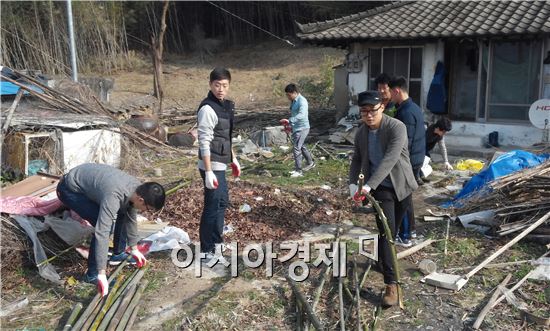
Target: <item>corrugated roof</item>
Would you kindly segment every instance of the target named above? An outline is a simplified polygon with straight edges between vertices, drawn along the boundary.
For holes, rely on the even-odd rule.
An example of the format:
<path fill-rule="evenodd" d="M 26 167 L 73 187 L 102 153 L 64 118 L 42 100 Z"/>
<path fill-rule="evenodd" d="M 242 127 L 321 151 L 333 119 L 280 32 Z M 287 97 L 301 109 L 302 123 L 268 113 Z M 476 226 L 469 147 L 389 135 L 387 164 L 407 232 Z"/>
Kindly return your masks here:
<path fill-rule="evenodd" d="M 367 11 L 333 20 L 306 24 L 298 24 L 299 32 L 298 37 L 304 41 L 317 42 L 326 42 L 352 39 L 357 40 L 376 39 L 381 40 L 466 37 L 550 33 L 550 1 L 424 1 L 412 2 L 402 1 L 393 3 Z"/>

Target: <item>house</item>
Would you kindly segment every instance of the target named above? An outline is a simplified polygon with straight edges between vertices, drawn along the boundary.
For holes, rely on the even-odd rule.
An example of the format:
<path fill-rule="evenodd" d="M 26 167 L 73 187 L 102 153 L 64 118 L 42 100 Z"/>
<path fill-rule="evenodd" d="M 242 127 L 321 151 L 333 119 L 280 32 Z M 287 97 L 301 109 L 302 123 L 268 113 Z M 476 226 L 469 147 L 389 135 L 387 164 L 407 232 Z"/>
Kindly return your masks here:
<path fill-rule="evenodd" d="M 367 11 L 333 20 L 299 25 L 297 35 L 303 42 L 325 46 L 346 48 L 348 52 L 344 63 L 347 69 L 347 87 L 350 95 L 354 96 L 367 89 L 375 89 L 374 80 L 382 71 L 390 75 L 399 75 L 407 77 L 411 96 L 424 110 L 426 121 L 434 119 L 426 108 L 426 101 L 437 63 L 442 61 L 446 70 L 445 82 L 447 95 L 446 112 L 455 124 L 446 141 L 450 145 L 481 147 L 488 134 L 497 130 L 500 144 L 526 147 L 542 141 L 544 131 L 530 124 L 528 112 L 531 104 L 542 98 L 550 99 L 550 1 L 422 1 L 414 2 L 395 2 Z"/>

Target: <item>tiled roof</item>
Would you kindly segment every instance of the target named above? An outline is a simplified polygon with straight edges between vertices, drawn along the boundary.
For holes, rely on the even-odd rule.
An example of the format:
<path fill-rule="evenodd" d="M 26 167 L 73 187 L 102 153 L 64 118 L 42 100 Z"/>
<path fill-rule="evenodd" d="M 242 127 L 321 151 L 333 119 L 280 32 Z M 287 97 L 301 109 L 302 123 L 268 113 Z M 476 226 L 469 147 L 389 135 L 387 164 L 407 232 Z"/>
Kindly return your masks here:
<path fill-rule="evenodd" d="M 404 39 L 465 37 L 550 33 L 550 1 L 424 1 L 412 2 L 404 1 L 393 3 L 367 11 L 333 20 L 306 24 L 298 24 L 299 32 L 298 37 L 304 41 L 315 42 L 325 42 L 349 40 L 383 39 L 387 40 Z"/>

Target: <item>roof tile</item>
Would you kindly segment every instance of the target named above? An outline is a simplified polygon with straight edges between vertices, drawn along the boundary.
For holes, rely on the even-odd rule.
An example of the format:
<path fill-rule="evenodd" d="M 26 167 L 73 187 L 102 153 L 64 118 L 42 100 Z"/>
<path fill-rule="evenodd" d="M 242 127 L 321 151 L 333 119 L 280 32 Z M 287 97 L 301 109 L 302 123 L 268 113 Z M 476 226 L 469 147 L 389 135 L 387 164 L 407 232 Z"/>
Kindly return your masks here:
<path fill-rule="evenodd" d="M 400 39 L 424 37 L 482 36 L 494 36 L 515 33 L 528 33 L 533 34 L 550 32 L 550 1 L 419 1 L 413 2 L 403 1 L 389 4 L 363 12 L 327 21 L 298 25 L 299 30 L 298 37 L 304 40 L 315 40 L 319 41 L 341 39 Z"/>

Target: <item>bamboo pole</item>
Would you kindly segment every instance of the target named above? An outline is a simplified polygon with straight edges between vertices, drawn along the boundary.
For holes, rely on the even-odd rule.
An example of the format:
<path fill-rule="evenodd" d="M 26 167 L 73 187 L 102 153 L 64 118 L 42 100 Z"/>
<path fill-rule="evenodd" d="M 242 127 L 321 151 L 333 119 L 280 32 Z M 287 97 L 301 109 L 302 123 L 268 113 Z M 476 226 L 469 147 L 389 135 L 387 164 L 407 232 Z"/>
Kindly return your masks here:
<path fill-rule="evenodd" d="M 116 311 L 109 322 L 107 329 L 108 331 L 112 331 L 116 328 L 119 323 L 121 318 L 126 310 L 128 306 L 128 305 L 135 294 L 138 286 L 137 284 L 133 284 L 131 285 L 130 285 L 120 303 Z"/>
<path fill-rule="evenodd" d="M 321 276 L 320 279 L 319 284 L 314 293 L 314 298 L 312 304 L 312 309 L 314 313 L 317 306 L 321 296 L 323 288 L 327 278 L 330 273 L 332 267 L 331 266 L 327 266 L 324 272 Z M 309 320 L 304 329 L 305 330 L 307 331 L 312 326 Z"/>
<path fill-rule="evenodd" d="M 505 287 L 507 285 L 511 278 L 512 274 L 508 274 L 500 284 L 495 290 L 495 291 L 487 303 L 478 316 L 472 327 L 474 328 L 472 329 L 478 329 L 483 321 L 485 317 L 492 307 L 493 303 L 495 302 L 498 297 L 500 292 L 499 287 L 501 286 Z"/>
<path fill-rule="evenodd" d="M 96 317 L 90 329 L 92 331 L 96 331 L 99 325 L 103 319 L 105 315 L 113 303 L 117 292 L 121 285 L 124 279 L 124 275 L 119 275 L 112 289 L 109 294 L 108 294 L 103 306 Z"/>
<path fill-rule="evenodd" d="M 468 279 L 480 270 L 487 264 L 493 260 L 497 257 L 503 252 L 516 243 L 540 225 L 547 221 L 550 217 L 550 211 L 542 217 L 509 242 L 494 253 L 477 266 L 464 277 Z"/>
<path fill-rule="evenodd" d="M 86 309 L 82 314 L 73 327 L 72 330 L 79 330 L 83 329 L 83 325 L 86 321 L 91 313 L 94 311 L 102 297 L 98 293 L 92 300 L 88 305 Z M 128 263 L 127 259 L 121 263 L 115 270 L 111 275 L 108 280 L 109 283 L 118 275 Z"/>
<path fill-rule="evenodd" d="M 121 287 L 120 287 L 115 295 L 113 305 L 109 309 L 98 328 L 98 330 L 105 330 L 109 323 L 113 315 L 114 315 L 122 301 L 124 295 L 126 295 L 129 287 L 134 286 L 140 281 L 144 274 L 145 269 L 137 269 L 129 276 Z"/>
<path fill-rule="evenodd" d="M 361 324 L 360 307 L 360 286 L 358 274 L 357 261 L 356 256 L 354 256 L 353 267 L 354 265 L 354 275 L 355 287 L 356 307 L 356 311 L 357 317 L 356 315 L 357 324 L 356 326 L 358 331 L 361 331 L 361 327 L 362 323 Z"/>
<path fill-rule="evenodd" d="M 72 311 L 63 329 L 63 331 L 67 331 L 71 330 L 72 324 L 74 323 L 78 316 L 83 306 L 82 303 L 78 302 L 74 305 L 74 306 Z"/>
<path fill-rule="evenodd" d="M 307 300 L 303 294 L 298 288 L 295 282 L 287 275 L 286 274 L 286 278 L 294 294 L 297 298 L 302 304 L 303 308 L 304 307 L 309 319 L 317 331 L 318 330 L 322 330 L 324 329 L 321 323 L 318 318 L 313 311 L 313 310 L 307 301 Z"/>
<path fill-rule="evenodd" d="M 142 294 L 148 283 L 146 279 L 143 283 L 139 284 L 138 288 L 135 294 L 130 302 L 119 323 L 116 329 L 118 331 L 128 330 L 131 329 L 131 325 L 129 323 L 130 316 L 135 308 L 136 310 L 138 305 Z"/>
<path fill-rule="evenodd" d="M 13 114 L 15 110 L 19 104 L 20 101 L 24 90 L 20 88 L 17 93 L 15 98 L 12 104 L 8 110 L 7 111 L 7 115 L 4 123 L 2 129 L 2 137 L 7 131 L 10 125 Z"/>
<path fill-rule="evenodd" d="M 345 322 L 344 309 L 343 288 L 343 280 L 341 276 L 339 276 L 338 279 L 338 284 L 339 304 L 339 317 L 340 329 L 341 331 L 345 331 Z"/>
<path fill-rule="evenodd" d="M 439 240 L 429 239 L 423 242 L 408 249 L 397 253 L 397 259 L 401 259 L 408 256 L 413 254 Z"/>
<path fill-rule="evenodd" d="M 139 308 L 139 306 L 136 306 L 133 310 L 128 320 L 126 328 L 127 330 L 131 330 L 135 320 L 136 319 Z"/>

